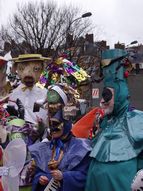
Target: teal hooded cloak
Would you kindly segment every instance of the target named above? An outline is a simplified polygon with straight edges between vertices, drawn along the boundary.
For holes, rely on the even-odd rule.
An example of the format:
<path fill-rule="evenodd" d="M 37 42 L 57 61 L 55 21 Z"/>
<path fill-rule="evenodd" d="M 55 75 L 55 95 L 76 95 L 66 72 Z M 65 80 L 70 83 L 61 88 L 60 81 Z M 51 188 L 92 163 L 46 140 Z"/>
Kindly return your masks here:
<path fill-rule="evenodd" d="M 102 55 L 103 63 L 106 64 L 103 68 L 104 82 L 105 87 L 109 87 L 114 89 L 114 108 L 113 112 L 110 116 L 105 116 L 103 120 L 100 125 L 101 130 L 98 134 L 93 140 L 93 149 L 90 155 L 91 159 L 92 158 L 88 173 L 86 188 L 86 191 L 131 191 L 131 184 L 134 177 L 139 168 L 139 156 L 143 148 L 143 112 L 138 110 L 129 110 L 129 95 L 127 83 L 126 79 L 124 77 L 124 73 L 126 69 L 125 65 L 127 53 L 124 50 L 116 49 L 104 51 Z"/>

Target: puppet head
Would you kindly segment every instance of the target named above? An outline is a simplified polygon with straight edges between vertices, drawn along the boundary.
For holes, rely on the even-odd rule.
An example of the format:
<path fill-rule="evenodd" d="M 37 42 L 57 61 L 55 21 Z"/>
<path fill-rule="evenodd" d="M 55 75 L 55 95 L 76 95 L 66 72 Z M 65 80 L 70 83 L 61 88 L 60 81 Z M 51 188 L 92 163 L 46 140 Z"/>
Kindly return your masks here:
<path fill-rule="evenodd" d="M 104 89 L 102 95 L 101 106 L 107 111 L 107 115 L 108 114 L 113 112 L 115 116 L 116 115 L 120 114 L 120 112 L 128 108 L 129 102 L 128 97 L 129 99 L 129 95 L 127 81 L 127 77 L 126 73 L 131 69 L 131 64 L 127 58 L 128 55 L 126 51 L 125 50 L 117 49 L 110 49 L 112 50 L 107 50 L 102 53 L 102 64 L 104 80 Z"/>
<path fill-rule="evenodd" d="M 15 63 L 18 74 L 23 84 L 24 84 L 28 87 L 33 87 L 36 82 L 38 81 L 43 70 L 44 65 L 44 61 L 48 59 L 48 58 L 41 57 L 43 56 L 39 54 L 22 54 L 24 55 L 19 55 L 18 57 L 13 59 L 14 63 Z"/>

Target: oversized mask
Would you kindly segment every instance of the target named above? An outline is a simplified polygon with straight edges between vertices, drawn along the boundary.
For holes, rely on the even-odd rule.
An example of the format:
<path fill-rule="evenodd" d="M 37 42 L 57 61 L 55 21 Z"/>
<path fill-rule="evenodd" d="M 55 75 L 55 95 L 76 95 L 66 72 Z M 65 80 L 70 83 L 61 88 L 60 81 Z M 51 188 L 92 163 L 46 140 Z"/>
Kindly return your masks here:
<path fill-rule="evenodd" d="M 43 56 L 39 54 L 25 54 L 23 55 L 19 55 L 19 57 L 13 59 L 16 65 L 17 71 L 20 78 L 23 84 L 24 84 L 28 87 L 33 87 L 36 82 L 38 82 L 38 81 L 43 70 L 44 61 L 48 59 L 48 58 L 41 57 Z"/>
<path fill-rule="evenodd" d="M 28 62 L 22 63 L 18 63 L 17 67 L 17 71 L 20 78 L 23 84 L 24 84 L 28 87 L 32 87 L 36 82 L 38 82 L 39 79 L 43 69 L 43 65 L 42 62 L 36 61 L 30 61 Z"/>

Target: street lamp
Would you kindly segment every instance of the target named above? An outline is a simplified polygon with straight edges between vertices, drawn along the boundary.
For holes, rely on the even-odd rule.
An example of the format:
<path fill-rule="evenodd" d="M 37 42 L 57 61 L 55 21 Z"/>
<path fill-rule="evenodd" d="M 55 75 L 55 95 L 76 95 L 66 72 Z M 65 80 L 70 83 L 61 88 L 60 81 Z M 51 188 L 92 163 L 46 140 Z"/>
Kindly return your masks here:
<path fill-rule="evenodd" d="M 71 25 L 78 20 L 82 19 L 83 18 L 89 17 L 93 14 L 90 12 L 88 12 L 81 15 L 81 16 L 77 18 L 70 22 L 69 23 L 69 24 L 66 31 L 66 41 L 65 48 L 67 48 L 67 42 L 68 38 L 67 40 L 68 37 Z"/>
<path fill-rule="evenodd" d="M 137 44 L 138 42 L 139 41 L 135 40 L 130 43 L 131 44 L 126 45 L 126 47 L 130 46 L 131 45 Z"/>
<path fill-rule="evenodd" d="M 138 42 L 136 39 L 135 41 L 133 41 L 129 44 L 133 45 L 131 44 L 137 44 Z"/>
<path fill-rule="evenodd" d="M 85 13 L 81 16 L 82 18 L 89 17 L 93 14 L 90 12 L 86 12 L 88 13 Z"/>
<path fill-rule="evenodd" d="M 70 26 L 76 21 L 83 18 L 89 17 L 93 14 L 90 12 L 88 12 L 81 15 L 81 16 L 75 19 L 71 22 L 70 21 L 68 29 L 70 29 Z"/>

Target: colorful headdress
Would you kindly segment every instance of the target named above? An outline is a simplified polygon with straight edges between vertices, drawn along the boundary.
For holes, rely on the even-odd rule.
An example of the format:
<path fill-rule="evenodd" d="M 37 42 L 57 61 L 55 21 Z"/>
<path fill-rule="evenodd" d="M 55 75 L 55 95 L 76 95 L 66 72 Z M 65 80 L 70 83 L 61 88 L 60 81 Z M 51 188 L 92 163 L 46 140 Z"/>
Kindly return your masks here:
<path fill-rule="evenodd" d="M 70 61 L 63 56 L 62 56 L 60 57 L 51 63 L 47 65 L 47 71 L 44 71 L 40 78 L 40 83 L 43 84 L 45 84 L 47 80 L 48 81 L 48 85 L 59 83 L 68 83 L 70 86 L 75 87 L 82 82 L 87 80 L 90 76 L 80 67 L 75 63 Z"/>
<path fill-rule="evenodd" d="M 125 50 L 119 49 L 110 49 L 112 50 L 107 50 L 103 52 L 102 53 L 102 59 L 101 64 L 103 69 L 104 83 L 104 84 L 108 83 L 112 83 L 111 84 L 115 81 L 119 80 L 124 81 L 126 82 L 127 74 L 126 72 L 130 70 L 132 66 L 131 65 L 130 61 L 128 59 L 128 54 Z"/>
<path fill-rule="evenodd" d="M 120 109 L 122 108 L 126 105 L 128 105 L 128 99 L 129 95 L 127 81 L 127 75 L 132 68 L 132 66 L 129 60 L 128 59 L 128 55 L 126 51 L 125 50 L 117 49 L 110 49 L 112 50 L 107 50 L 102 53 L 102 63 L 101 61 L 102 66 L 104 79 L 103 79 L 105 88 L 106 87 L 109 87 L 114 88 L 115 93 L 114 98 L 115 96 L 114 112 L 119 112 L 119 107 Z"/>

